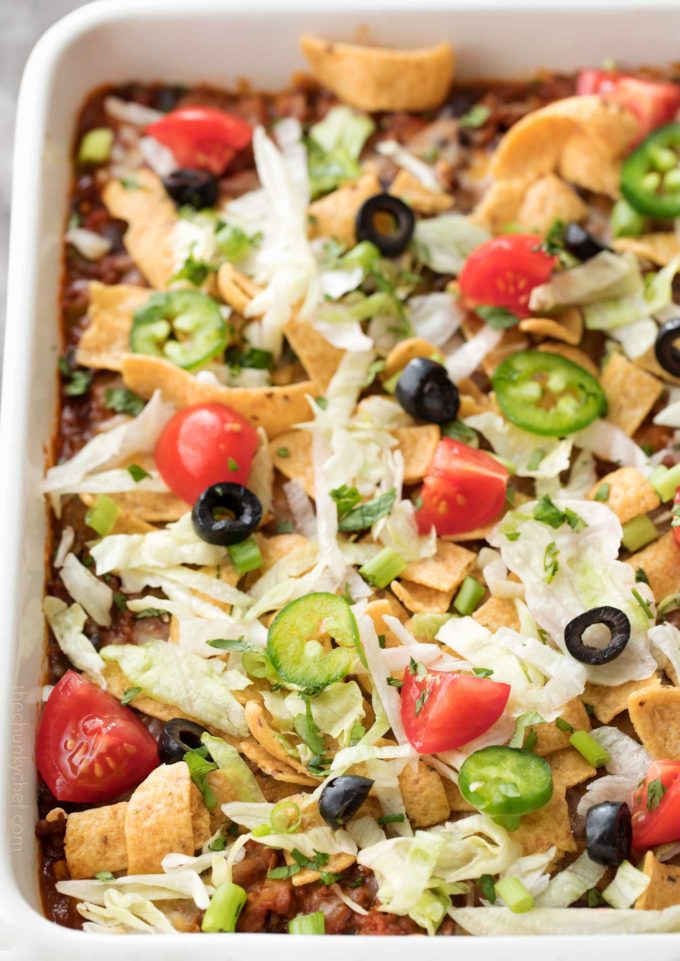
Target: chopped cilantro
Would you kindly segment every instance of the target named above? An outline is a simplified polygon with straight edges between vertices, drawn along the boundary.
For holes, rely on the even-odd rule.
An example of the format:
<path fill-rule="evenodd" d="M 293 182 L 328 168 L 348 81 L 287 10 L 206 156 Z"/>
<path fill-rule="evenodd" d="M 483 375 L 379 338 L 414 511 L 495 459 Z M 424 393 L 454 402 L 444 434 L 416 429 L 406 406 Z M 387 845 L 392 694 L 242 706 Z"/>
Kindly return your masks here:
<path fill-rule="evenodd" d="M 483 104 L 476 104 L 471 107 L 469 111 L 458 119 L 458 126 L 463 128 L 476 129 L 484 126 L 491 115 L 491 109 L 487 106 Z"/>
<path fill-rule="evenodd" d="M 261 651 L 243 637 L 233 639 L 215 639 L 208 642 L 208 645 L 216 649 L 225 651 L 241 653 L 242 652 L 249 652 L 254 650 Z"/>
<path fill-rule="evenodd" d="M 190 253 L 181 268 L 172 275 L 169 282 L 172 283 L 179 280 L 186 280 L 194 286 L 198 287 L 204 282 L 211 273 L 215 272 L 216 268 L 214 265 L 201 261 L 195 259 L 192 253 Z"/>
<path fill-rule="evenodd" d="M 559 569 L 559 565 L 558 561 L 559 551 L 555 542 L 551 542 L 545 549 L 543 565 L 546 576 L 545 579 L 546 583 L 551 583 Z"/>
<path fill-rule="evenodd" d="M 493 669 L 487 668 L 473 668 L 472 670 L 473 674 L 479 677 L 486 678 L 492 676 L 494 672 Z"/>
<path fill-rule="evenodd" d="M 533 517 L 540 522 L 545 524 L 556 530 L 566 523 L 576 532 L 583 530 L 587 525 L 585 521 L 576 513 L 568 508 L 563 511 L 556 506 L 548 495 L 544 495 L 533 510 Z"/>
<path fill-rule="evenodd" d="M 657 778 L 649 783 L 647 787 L 647 800 L 646 805 L 648 810 L 651 811 L 656 810 L 668 789 L 665 787 L 660 778 Z"/>
<path fill-rule="evenodd" d="M 340 520 L 350 513 L 361 500 L 361 495 L 356 487 L 343 484 L 343 485 L 330 491 L 330 496 L 336 505 L 338 517 Z"/>
<path fill-rule="evenodd" d="M 168 616 L 167 612 L 161 609 L 155 608 L 146 608 L 136 613 L 134 617 L 138 620 L 148 619 L 156 617 L 167 618 Z"/>
<path fill-rule="evenodd" d="M 106 408 L 120 414 L 127 414 L 132 416 L 136 416 L 143 410 L 145 403 L 137 394 L 126 388 L 108 388 L 105 392 L 105 399 L 104 403 Z"/>
<path fill-rule="evenodd" d="M 239 466 L 237 462 L 232 457 L 228 457 L 228 467 L 229 471 L 233 472 L 239 470 Z"/>
<path fill-rule="evenodd" d="M 135 464 L 129 464 L 127 469 L 133 480 L 138 483 L 151 475 L 139 465 Z"/>
<path fill-rule="evenodd" d="M 113 603 L 117 610 L 121 611 L 127 609 L 127 601 L 126 596 L 119 592 L 113 592 Z"/>
<path fill-rule="evenodd" d="M 441 426 L 442 435 L 462 442 L 470 446 L 477 448 L 479 447 L 479 436 L 475 430 L 457 419 Z"/>
<path fill-rule="evenodd" d="M 316 722 L 313 717 L 310 700 L 306 699 L 305 714 L 299 714 L 295 717 L 293 722 L 295 731 L 301 739 L 312 752 L 316 755 L 322 755 L 326 748 L 325 740 Z"/>
<path fill-rule="evenodd" d="M 632 593 L 634 598 L 646 616 L 651 620 L 653 620 L 654 616 L 653 610 L 650 603 L 644 599 L 636 589 L 632 589 Z"/>
<path fill-rule="evenodd" d="M 130 687 L 124 691 L 120 701 L 121 704 L 126 705 L 130 703 L 142 690 L 140 687 Z"/>
<path fill-rule="evenodd" d="M 492 876 L 488 874 L 485 874 L 480 876 L 478 883 L 479 885 L 480 892 L 483 898 L 492 904 L 496 903 L 496 896 L 495 885 Z"/>
<path fill-rule="evenodd" d="M 602 483 L 598 488 L 594 496 L 594 500 L 604 502 L 608 500 L 610 495 L 610 485 L 607 483 Z"/>
<path fill-rule="evenodd" d="M 527 465 L 527 470 L 531 470 L 534 471 L 538 469 L 542 461 L 546 455 L 546 451 L 541 448 L 537 448 L 532 454 Z"/>
<path fill-rule="evenodd" d="M 555 721 L 555 724 L 558 729 L 566 733 L 573 733 L 575 730 L 571 724 L 559 716 Z"/>
<path fill-rule="evenodd" d="M 292 521 L 282 521 L 277 525 L 276 530 L 276 534 L 280 535 L 294 532 L 295 526 Z"/>
<path fill-rule="evenodd" d="M 340 518 L 338 527 L 341 532 L 353 532 L 366 530 L 378 520 L 391 512 L 396 498 L 396 489 L 392 489 L 381 495 L 352 509 Z"/>
<path fill-rule="evenodd" d="M 290 453 L 288 448 L 282 447 L 276 450 L 276 455 L 281 458 L 286 458 L 290 457 Z"/>
<path fill-rule="evenodd" d="M 475 308 L 475 313 L 484 320 L 488 327 L 494 330 L 501 330 L 510 328 L 518 324 L 519 318 L 514 314 L 505 308 L 494 306 L 480 306 Z"/>
<path fill-rule="evenodd" d="M 635 575 L 635 583 L 643 583 L 649 585 L 649 580 L 647 575 L 643 568 L 636 568 Z"/>

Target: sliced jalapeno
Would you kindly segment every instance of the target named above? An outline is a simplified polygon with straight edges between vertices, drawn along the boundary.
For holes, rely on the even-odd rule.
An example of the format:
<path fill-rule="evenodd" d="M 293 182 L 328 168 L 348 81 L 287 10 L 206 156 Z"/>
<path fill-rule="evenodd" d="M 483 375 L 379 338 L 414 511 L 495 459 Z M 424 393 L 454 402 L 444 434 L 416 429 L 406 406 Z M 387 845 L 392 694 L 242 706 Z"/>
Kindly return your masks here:
<path fill-rule="evenodd" d="M 528 750 L 501 746 L 491 746 L 477 751 L 467 757 L 460 769 L 458 786 L 463 797 L 478 810 L 488 815 L 511 830 L 519 825 L 520 816 L 543 807 L 552 797 L 553 785 L 550 765 L 541 757 Z"/>
<path fill-rule="evenodd" d="M 289 682 L 307 688 L 321 688 L 339 680 L 351 671 L 357 656 L 362 653 L 356 620 L 347 602 L 341 597 L 328 593 L 317 592 L 292 601 L 279 612 L 270 626 L 268 634 L 267 650 L 272 663 L 280 676 Z M 329 637 L 339 646 L 326 651 L 321 641 Z"/>
<path fill-rule="evenodd" d="M 177 290 L 152 294 L 145 306 L 135 312 L 130 339 L 132 352 L 160 357 L 188 370 L 194 370 L 224 352 L 228 343 L 228 332 L 227 325 L 216 302 L 204 292 L 196 290 Z"/>
<path fill-rule="evenodd" d="M 651 133 L 643 142 L 624 162 L 621 174 L 621 192 L 630 205 L 639 212 L 657 219 L 671 219 L 680 215 L 680 123 L 675 122 L 664 126 Z"/>
<path fill-rule="evenodd" d="M 597 380 L 582 367 L 558 355 L 542 351 L 525 351 L 509 356 L 495 371 L 492 381 L 498 402 L 505 416 L 518 427 L 535 434 L 547 436 L 562 436 L 581 430 L 598 417 L 606 413 L 607 403 L 605 394 Z"/>

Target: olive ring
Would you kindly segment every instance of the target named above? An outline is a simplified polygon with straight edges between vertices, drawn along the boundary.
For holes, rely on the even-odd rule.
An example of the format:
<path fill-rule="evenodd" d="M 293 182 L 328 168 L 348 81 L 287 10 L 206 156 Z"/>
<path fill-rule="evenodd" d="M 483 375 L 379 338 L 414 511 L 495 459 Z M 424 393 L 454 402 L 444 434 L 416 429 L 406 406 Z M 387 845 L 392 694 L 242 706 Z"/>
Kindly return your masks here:
<path fill-rule="evenodd" d="M 631 633 L 630 620 L 624 612 L 612 606 L 601 606 L 582 613 L 568 623 L 564 632 L 564 641 L 570 655 L 580 662 L 591 665 L 600 665 L 611 662 L 622 653 L 628 643 Z M 590 627 L 597 624 L 603 624 L 611 631 L 611 639 L 607 647 L 597 648 L 583 643 L 583 633 Z"/>
<path fill-rule="evenodd" d="M 400 375 L 395 392 L 395 396 L 401 407 L 414 418 L 433 423 L 442 424 L 455 419 L 458 413 L 460 402 L 458 389 L 451 381 L 444 366 L 428 358 L 416 357 L 407 364 Z"/>
<path fill-rule="evenodd" d="M 352 775 L 342 775 L 334 778 L 327 782 L 318 801 L 318 807 L 320 815 L 329 826 L 334 829 L 341 827 L 355 815 L 367 797 L 375 781 L 364 777 Z"/>
<path fill-rule="evenodd" d="M 655 341 L 654 350 L 657 361 L 666 371 L 674 376 L 680 377 L 680 351 L 675 345 L 676 340 L 680 339 L 680 317 L 669 321 L 661 327 Z"/>
<path fill-rule="evenodd" d="M 382 192 L 371 197 L 362 204 L 356 216 L 356 236 L 358 241 L 368 241 L 374 244 L 385 257 L 395 257 L 402 253 L 409 244 L 415 228 L 415 217 L 411 208 L 399 198 Z"/>
<path fill-rule="evenodd" d="M 173 718 L 165 723 L 158 741 L 158 753 L 162 762 L 168 764 L 176 763 L 184 759 L 186 753 L 201 747 L 201 739 L 203 734 L 208 733 L 205 728 L 195 722 L 185 718 Z"/>
<path fill-rule="evenodd" d="M 233 483 L 219 483 L 209 487 L 200 494 L 192 509 L 192 523 L 197 536 L 208 543 L 224 547 L 241 542 L 257 529 L 262 518 L 263 510 L 261 502 L 254 493 L 242 485 Z M 228 512 L 233 516 L 215 517 L 217 511 Z"/>

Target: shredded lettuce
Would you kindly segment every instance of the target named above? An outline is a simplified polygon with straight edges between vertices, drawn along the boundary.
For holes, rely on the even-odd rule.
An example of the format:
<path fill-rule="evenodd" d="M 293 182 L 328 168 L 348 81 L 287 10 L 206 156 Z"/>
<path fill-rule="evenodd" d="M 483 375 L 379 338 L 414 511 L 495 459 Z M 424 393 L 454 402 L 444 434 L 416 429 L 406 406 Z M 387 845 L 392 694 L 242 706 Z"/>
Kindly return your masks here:
<path fill-rule="evenodd" d="M 84 918 L 83 930 L 93 934 L 108 933 L 170 933 L 176 930 L 163 912 L 156 908 L 152 901 L 139 895 L 126 893 L 111 889 L 104 894 L 102 906 L 84 901 L 76 906 L 78 913 Z"/>
<path fill-rule="evenodd" d="M 450 213 L 416 221 L 413 240 L 417 256 L 424 264 L 437 273 L 459 275 L 467 257 L 480 245 L 490 239 L 490 235 L 486 228 L 474 223 L 467 217 L 460 214 Z"/>
<path fill-rule="evenodd" d="M 104 881 L 94 879 L 61 881 L 57 882 L 57 889 L 61 894 L 104 906 L 107 892 L 116 891 L 154 901 L 181 899 L 191 899 L 200 909 L 205 909 L 209 902 L 209 895 L 203 882 L 196 871 L 186 868 L 181 870 L 160 874 L 129 875 Z"/>
<path fill-rule="evenodd" d="M 231 693 L 249 680 L 233 671 L 227 671 L 224 662 L 218 659 L 208 660 L 187 652 L 177 646 L 157 639 L 142 645 L 127 644 L 106 646 L 100 653 L 104 661 L 116 662 L 132 685 L 140 687 L 145 694 L 163 703 L 176 706 L 200 722 L 235 736 L 246 736 L 248 731 L 243 708 Z"/>
<path fill-rule="evenodd" d="M 494 450 L 505 462 L 509 463 L 516 474 L 523 477 L 546 478 L 553 478 L 569 467 L 572 444 L 572 439 L 560 440 L 528 433 L 505 421 L 500 415 L 489 411 L 465 418 L 464 423 L 481 433 L 489 442 Z"/>
<path fill-rule="evenodd" d="M 259 802 L 264 801 L 264 797 L 257 781 L 251 770 L 236 749 L 221 738 L 205 733 L 201 740 L 220 770 L 226 774 L 232 787 L 241 801 L 252 802 Z"/>
<path fill-rule="evenodd" d="M 468 377 L 477 369 L 488 353 L 494 349 L 503 337 L 503 330 L 495 330 L 488 326 L 484 326 L 480 331 L 462 345 L 455 348 L 446 355 L 445 366 L 452 381 L 456 384 Z"/>
<path fill-rule="evenodd" d="M 187 512 L 175 522 L 162 529 L 152 531 L 146 534 L 115 534 L 105 537 L 91 549 L 98 575 L 102 575 L 110 572 L 141 568 L 168 568 L 183 564 L 206 566 L 228 563 L 224 548 L 211 545 L 197 536 L 192 525 L 191 514 Z"/>
<path fill-rule="evenodd" d="M 622 345 L 625 355 L 632 360 L 645 354 L 647 350 L 653 346 L 658 332 L 658 327 L 655 321 L 649 318 L 643 318 L 631 323 L 610 330 L 610 335 Z"/>
<path fill-rule="evenodd" d="M 621 428 L 605 420 L 598 419 L 581 431 L 570 436 L 576 446 L 595 454 L 598 458 L 625 466 L 633 466 L 643 470 L 647 464 L 648 459 L 644 452 Z"/>
<path fill-rule="evenodd" d="M 448 914 L 469 934 L 478 936 L 539 935 L 568 936 L 657 933 L 674 933 L 680 931 L 680 904 L 661 910 L 636 910 L 548 908 L 537 907 L 525 914 L 515 914 L 506 908 L 454 908 Z"/>
<path fill-rule="evenodd" d="M 558 908 L 565 908 L 581 898 L 587 890 L 597 885 L 605 872 L 605 867 L 591 860 L 587 852 L 583 852 L 573 863 L 552 878 L 543 893 L 536 901 L 537 907 Z"/>
<path fill-rule="evenodd" d="M 60 575 L 63 583 L 71 596 L 97 624 L 108 627 L 111 623 L 110 611 L 113 600 L 113 591 L 109 586 L 100 580 L 70 552 L 66 557 L 60 570 Z"/>
<path fill-rule="evenodd" d="M 667 306 L 672 302 L 672 282 L 680 266 L 680 259 L 675 259 L 659 271 L 645 276 L 643 289 L 587 305 L 584 310 L 584 319 L 586 328 L 592 330 L 612 330 L 616 328 L 623 328 L 650 317 Z"/>
<path fill-rule="evenodd" d="M 648 635 L 654 652 L 661 667 L 666 668 L 669 664 L 675 672 L 677 677 L 680 678 L 680 631 L 669 621 L 651 628 Z"/>
<path fill-rule="evenodd" d="M 611 685 L 647 678 L 657 666 L 650 652 L 647 634 L 649 619 L 634 595 L 633 589 L 646 598 L 646 584 L 636 584 L 634 568 L 618 560 L 622 531 L 618 517 L 604 504 L 593 501 L 572 501 L 559 498 L 554 502 L 556 527 L 542 520 L 544 502 L 529 502 L 506 516 L 494 530 L 488 541 L 500 550 L 504 562 L 524 583 L 528 609 L 538 624 L 565 654 L 564 631 L 568 622 L 585 610 L 608 604 L 624 611 L 631 621 L 631 638 L 624 652 L 612 662 L 599 666 L 579 665 L 593 682 Z M 573 527 L 567 521 L 565 511 L 572 511 Z M 571 657 L 564 658 L 565 667 L 574 663 Z M 566 522 L 558 522 L 561 515 Z"/>
<path fill-rule="evenodd" d="M 462 312 L 452 294 L 445 292 L 437 292 L 411 297 L 407 303 L 409 320 L 414 333 L 436 347 L 442 347 L 459 328 L 462 318 Z"/>
<path fill-rule="evenodd" d="M 333 683 L 327 687 L 318 695 L 309 700 L 312 717 L 321 732 L 347 745 L 354 726 L 365 717 L 362 691 L 355 681 Z M 306 702 L 296 691 L 291 693 L 263 691 L 262 695 L 267 709 L 272 715 L 279 729 L 285 732 L 294 730 L 294 717 L 305 713 Z"/>
<path fill-rule="evenodd" d="M 43 610 L 60 648 L 75 668 L 96 678 L 102 686 L 105 686 L 102 675 L 104 662 L 87 636 L 82 632 L 86 619 L 86 613 L 78 603 L 68 606 L 57 597 L 47 596 L 43 603 Z"/>
<path fill-rule="evenodd" d="M 380 141 L 376 146 L 377 152 L 392 159 L 396 165 L 406 170 L 422 184 L 427 188 L 434 191 L 442 191 L 442 184 L 435 169 L 429 164 L 417 157 L 397 141 L 389 139 Z"/>
<path fill-rule="evenodd" d="M 529 305 L 532 312 L 539 314 L 557 307 L 573 305 L 586 305 L 621 297 L 625 297 L 643 293 L 643 280 L 638 261 L 635 255 L 628 253 L 618 255 L 610 251 L 602 251 L 594 257 L 571 269 L 555 273 L 547 283 L 534 288 L 530 296 Z"/>
<path fill-rule="evenodd" d="M 596 779 L 589 783 L 583 796 L 579 801 L 577 810 L 578 816 L 585 817 L 589 808 L 604 801 L 621 801 L 628 802 L 633 792 L 646 775 L 651 759 L 647 751 L 640 743 L 614 727 L 603 726 L 593 730 L 592 736 L 607 752 L 611 758 L 606 765 L 607 774 Z"/>
<path fill-rule="evenodd" d="M 369 116 L 345 106 L 332 107 L 323 119 L 310 128 L 308 148 L 309 169 L 312 197 L 316 198 L 333 190 L 342 184 L 358 177 L 361 171 L 358 161 L 365 142 L 375 129 L 375 124 Z"/>
<path fill-rule="evenodd" d="M 647 888 L 651 880 L 649 876 L 637 869 L 629 861 L 624 860 L 619 866 L 613 880 L 602 892 L 604 900 L 612 907 L 618 909 L 626 909 L 631 907 Z"/>

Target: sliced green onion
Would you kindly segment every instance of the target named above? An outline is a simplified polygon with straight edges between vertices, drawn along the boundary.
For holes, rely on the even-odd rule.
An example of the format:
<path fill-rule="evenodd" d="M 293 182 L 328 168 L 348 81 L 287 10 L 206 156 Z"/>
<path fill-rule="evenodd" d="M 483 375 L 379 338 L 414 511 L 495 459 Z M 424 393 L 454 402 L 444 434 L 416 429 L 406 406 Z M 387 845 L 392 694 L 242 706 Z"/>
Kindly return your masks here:
<path fill-rule="evenodd" d="M 245 540 L 228 546 L 227 549 L 230 559 L 237 572 L 241 575 L 260 568 L 263 564 L 263 558 L 259 546 L 253 537 L 249 537 Z"/>
<path fill-rule="evenodd" d="M 495 889 L 496 895 L 502 898 L 510 910 L 514 913 L 524 913 L 532 909 L 534 905 L 534 898 L 519 879 L 514 877 L 508 877 L 498 880 L 495 884 Z"/>
<path fill-rule="evenodd" d="M 359 266 L 365 271 L 369 271 L 375 267 L 380 257 L 380 251 L 374 244 L 369 241 L 362 241 L 357 244 L 343 256 L 341 261 L 343 266 L 347 268 Z"/>
<path fill-rule="evenodd" d="M 576 730 L 569 738 L 569 742 L 584 758 L 589 763 L 594 767 L 598 768 L 607 764 L 611 759 L 610 754 L 593 738 L 591 734 L 584 730 Z"/>
<path fill-rule="evenodd" d="M 112 498 L 105 494 L 101 494 L 97 496 L 92 507 L 86 512 L 85 519 L 86 524 L 96 532 L 100 537 L 104 537 L 108 535 L 114 527 L 119 511 L 119 506 Z"/>
<path fill-rule="evenodd" d="M 252 829 L 251 834 L 252 832 L 253 837 L 263 837 L 269 835 L 271 832 L 271 826 L 268 824 L 261 824 Z"/>
<path fill-rule="evenodd" d="M 636 552 L 658 538 L 658 530 L 654 524 L 647 515 L 640 515 L 626 522 L 623 526 L 622 544 L 629 552 Z"/>
<path fill-rule="evenodd" d="M 615 204 L 611 214 L 611 227 L 613 239 L 629 236 L 638 236 L 646 232 L 648 222 L 646 217 L 639 213 L 624 200 L 622 199 Z"/>
<path fill-rule="evenodd" d="M 300 827 L 302 820 L 302 815 L 300 807 L 297 803 L 290 801 L 282 801 L 275 806 L 271 813 L 270 820 L 271 826 L 275 833 L 283 834 L 294 833 Z"/>
<path fill-rule="evenodd" d="M 306 935 L 321 935 L 325 934 L 325 917 L 322 911 L 318 911 L 307 915 L 299 915 L 290 921 L 288 925 L 289 934 Z"/>
<path fill-rule="evenodd" d="M 249 676 L 259 679 L 270 678 L 275 678 L 277 675 L 270 659 L 264 651 L 247 651 L 242 654 L 242 664 L 244 669 Z"/>
<path fill-rule="evenodd" d="M 453 602 L 453 606 L 461 615 L 466 616 L 471 615 L 477 608 L 485 592 L 485 588 L 481 583 L 471 576 L 467 576 L 464 580 Z"/>
<path fill-rule="evenodd" d="M 384 381 L 383 380 L 382 387 L 387 393 L 394 394 L 396 390 L 398 382 L 404 369 L 400 369 L 400 370 Z"/>
<path fill-rule="evenodd" d="M 676 464 L 675 466 L 669 469 L 660 465 L 654 471 L 649 478 L 650 482 L 655 489 L 661 500 L 665 502 L 673 499 L 676 490 L 680 485 L 680 464 Z"/>
<path fill-rule="evenodd" d="M 247 892 L 241 887 L 233 883 L 224 883 L 217 888 L 204 915 L 201 927 L 202 931 L 207 933 L 228 932 L 234 932 L 240 913 L 247 900 Z"/>
<path fill-rule="evenodd" d="M 428 612 L 421 612 L 413 615 L 411 625 L 413 634 L 419 639 L 427 641 L 433 641 L 441 627 L 453 616 L 449 614 L 440 614 Z"/>
<path fill-rule="evenodd" d="M 114 140 L 114 131 L 110 128 L 104 127 L 90 130 L 83 137 L 80 143 L 77 160 L 78 164 L 84 165 L 89 164 L 103 164 L 109 159 Z"/>
<path fill-rule="evenodd" d="M 406 567 L 406 563 L 400 555 L 391 548 L 385 547 L 373 558 L 360 568 L 359 573 L 368 583 L 378 588 L 384 588 L 393 580 L 401 574 Z"/>

